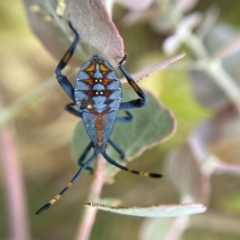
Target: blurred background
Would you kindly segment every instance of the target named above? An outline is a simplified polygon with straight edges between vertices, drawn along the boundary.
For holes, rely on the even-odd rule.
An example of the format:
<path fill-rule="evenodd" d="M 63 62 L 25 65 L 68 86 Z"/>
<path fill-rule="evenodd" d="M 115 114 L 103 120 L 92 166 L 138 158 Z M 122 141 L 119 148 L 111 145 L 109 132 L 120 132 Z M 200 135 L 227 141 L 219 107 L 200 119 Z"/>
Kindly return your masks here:
<path fill-rule="evenodd" d="M 81 214 L 83 210 L 82 204 L 86 198 L 92 178 L 87 174 L 83 174 L 71 191 L 48 212 L 38 217 L 34 215 L 36 210 L 57 193 L 73 175 L 77 168 L 71 156 L 70 143 L 74 128 L 78 120 L 64 111 L 65 104 L 69 102 L 68 98 L 56 82 L 52 83 L 47 83 L 43 94 L 26 105 L 8 125 L 9 129 L 13 130 L 14 141 L 24 185 L 28 221 L 30 232 L 30 239 L 39 240 L 45 239 L 52 240 L 74 239 Z M 22 97 L 37 88 L 45 82 L 54 79 L 54 71 L 58 61 L 49 54 L 30 30 L 23 6 L 20 1 L 0 1 L 0 107 L 4 109 L 16 102 Z M 164 105 L 172 110 L 176 117 L 178 124 L 177 132 L 171 139 L 164 143 L 144 152 L 140 157 L 130 164 L 131 168 L 148 170 L 160 169 L 164 175 L 165 158 L 169 152 L 182 144 L 197 124 L 203 120 L 211 117 L 212 113 L 210 109 L 199 103 L 194 97 L 190 82 L 190 76 L 186 70 L 182 69 L 175 71 L 173 66 L 173 70 L 162 71 L 141 82 L 140 85 L 150 90 Z M 191 239 L 218 240 L 230 239 L 234 240 L 240 238 L 239 226 L 240 222 L 240 178 L 229 174 L 211 176 L 212 192 L 209 205 L 209 224 L 213 215 L 223 221 L 223 225 L 229 227 L 223 228 L 211 224 L 209 228 L 203 221 L 199 221 L 185 232 L 182 239 L 186 240 Z M 145 64 L 156 61 L 165 61 L 168 57 L 163 53 L 162 44 L 170 33 L 158 34 L 150 28 L 146 20 L 128 27 L 124 26 L 122 19 L 128 11 L 123 7 L 116 5 L 113 10 L 113 19 L 124 40 L 125 50 L 129 56 L 127 67 L 130 73 L 136 71 Z M 143 178 L 120 172 L 117 176 L 114 185 L 105 185 L 102 195 L 120 198 L 128 205 L 142 205 L 158 203 L 166 204 L 179 202 L 179 194 L 170 181 L 166 178 L 161 179 L 161 184 L 156 180 Z M 97 217 L 90 239 L 112 239 L 116 240 L 131 239 L 138 239 L 139 232 L 143 218 L 129 217 L 102 212 L 98 212 Z M 226 1 L 200 0 L 191 11 L 206 11 L 209 7 L 217 4 L 220 10 L 219 21 L 223 21 L 237 29 L 240 23 L 239 0 Z M 8 208 L 6 193 L 7 184 L 4 172 L 0 171 L 1 180 L 0 187 L 0 239 L 10 239 L 10 231 Z M 188 52 L 185 60 L 191 58 L 191 52 L 183 45 L 178 52 Z"/>

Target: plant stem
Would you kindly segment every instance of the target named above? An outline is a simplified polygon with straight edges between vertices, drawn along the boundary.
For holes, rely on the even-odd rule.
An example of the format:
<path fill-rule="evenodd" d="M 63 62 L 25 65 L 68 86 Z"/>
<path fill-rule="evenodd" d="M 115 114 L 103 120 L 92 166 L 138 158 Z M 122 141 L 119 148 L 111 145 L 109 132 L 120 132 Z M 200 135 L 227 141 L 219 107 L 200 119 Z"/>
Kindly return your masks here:
<path fill-rule="evenodd" d="M 185 37 L 184 41 L 187 45 L 200 61 L 202 61 L 202 70 L 205 71 L 212 76 L 215 81 L 215 82 L 225 93 L 228 97 L 235 105 L 240 113 L 240 89 L 238 85 L 236 84 L 235 80 L 231 78 L 231 77 L 225 70 L 222 66 L 222 62 L 220 60 L 216 59 L 212 59 L 212 58 L 208 53 L 202 41 L 199 37 L 194 34 L 190 32 L 187 33 Z"/>
<path fill-rule="evenodd" d="M 3 174 L 3 179 L 5 183 L 6 196 L 6 200 L 8 208 L 10 228 L 11 232 L 11 237 L 8 239 L 17 240 L 26 240 L 30 239 L 29 234 L 28 224 L 26 210 L 25 205 L 25 201 L 24 186 L 21 171 L 18 160 L 17 151 L 14 142 L 14 135 L 12 129 L 9 128 L 1 133 L 0 140 L 0 153 L 1 167 Z"/>
<path fill-rule="evenodd" d="M 1 110 L 0 126 L 0 130 L 4 129 L 10 121 L 20 113 L 24 108 L 32 103 L 35 99 L 40 97 L 45 94 L 49 90 L 56 85 L 56 79 L 55 81 L 53 76 L 52 76 L 32 90 L 32 91 L 27 94 L 22 96 L 16 101 L 9 106 Z"/>
<path fill-rule="evenodd" d="M 100 197 L 102 189 L 104 182 L 104 173 L 106 160 L 104 159 L 102 155 L 98 155 L 98 157 L 96 163 L 96 167 L 94 172 L 94 176 L 92 184 L 89 195 L 89 199 L 97 201 Z M 97 209 L 93 208 L 86 208 L 84 211 L 83 218 L 82 218 L 79 230 L 77 234 L 76 240 L 88 240 L 94 223 L 97 212 Z"/>
<path fill-rule="evenodd" d="M 209 73 L 213 76 L 215 81 L 219 87 L 224 90 L 224 91 L 230 100 L 231 100 L 238 110 L 239 114 L 240 112 L 240 91 L 239 87 L 236 83 L 231 77 L 225 70 L 222 66 L 222 65 L 221 61 L 217 60 L 212 60 L 214 61 L 211 61 L 208 68 L 207 67 L 208 73 Z"/>

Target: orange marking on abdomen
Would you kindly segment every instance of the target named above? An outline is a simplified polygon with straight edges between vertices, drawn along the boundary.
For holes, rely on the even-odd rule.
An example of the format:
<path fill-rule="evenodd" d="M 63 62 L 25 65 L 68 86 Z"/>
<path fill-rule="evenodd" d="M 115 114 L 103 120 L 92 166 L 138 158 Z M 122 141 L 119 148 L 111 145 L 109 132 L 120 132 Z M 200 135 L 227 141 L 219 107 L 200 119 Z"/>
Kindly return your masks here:
<path fill-rule="evenodd" d="M 103 78 L 102 80 L 102 84 L 105 86 L 113 82 L 113 80 L 111 79 Z"/>
<path fill-rule="evenodd" d="M 98 147 L 99 145 L 99 148 L 102 144 L 103 136 L 103 132 L 101 131 L 97 131 Z"/>
<path fill-rule="evenodd" d="M 95 83 L 93 78 L 92 77 L 91 75 L 89 79 L 82 80 L 84 83 L 90 86 L 93 86 Z M 87 72 L 85 72 L 89 74 L 91 73 Z"/>
<path fill-rule="evenodd" d="M 103 134 L 104 122 L 102 120 L 98 120 L 97 122 L 96 120 L 96 125 L 95 125 L 97 129 L 97 136 L 98 142 L 101 142 L 102 143 L 103 138 Z"/>
<path fill-rule="evenodd" d="M 99 65 L 100 65 L 100 68 L 101 72 L 108 72 L 111 70 L 108 68 L 101 62 Z"/>
<path fill-rule="evenodd" d="M 92 72 L 92 75 L 95 69 L 95 61 L 92 61 L 90 65 L 85 69 L 83 70 L 86 72 Z"/>
<path fill-rule="evenodd" d="M 104 122 L 106 114 L 96 114 L 95 112 L 94 116 L 95 120 L 95 126 L 97 130 L 97 135 L 98 145 L 100 148 L 102 144 L 103 136 Z"/>

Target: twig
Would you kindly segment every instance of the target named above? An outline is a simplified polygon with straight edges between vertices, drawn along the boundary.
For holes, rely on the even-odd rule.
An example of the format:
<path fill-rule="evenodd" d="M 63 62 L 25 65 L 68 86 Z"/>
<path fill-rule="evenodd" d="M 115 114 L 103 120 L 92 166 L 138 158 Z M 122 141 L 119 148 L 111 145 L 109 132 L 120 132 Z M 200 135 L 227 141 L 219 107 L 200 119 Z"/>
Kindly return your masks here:
<path fill-rule="evenodd" d="M 56 83 L 56 79 L 55 81 L 53 76 L 52 76 L 41 84 L 35 88 L 27 94 L 22 96 L 16 101 L 9 106 L 4 108 L 1 112 L 0 125 L 0 130 L 4 129 L 10 121 L 18 115 L 24 108 L 32 103 L 35 99 L 40 97 L 53 87 L 54 87 Z"/>
<path fill-rule="evenodd" d="M 216 60 L 222 60 L 232 54 L 238 51 L 240 47 L 240 36 L 238 36 L 228 44 L 219 50 L 218 51 L 218 52 L 214 54 L 213 59 Z"/>
<path fill-rule="evenodd" d="M 230 100 L 234 103 L 240 113 L 240 89 L 236 83 L 234 79 L 232 79 L 230 75 L 226 72 L 222 65 L 222 63 L 220 60 L 214 59 L 210 56 L 202 41 L 199 37 L 194 34 L 190 32 L 187 33 L 185 37 L 184 41 L 194 54 L 196 55 L 197 59 L 202 61 L 202 69 L 209 73 L 213 78 L 214 79 L 216 84 L 222 89 Z"/>
<path fill-rule="evenodd" d="M 104 172 L 106 160 L 104 159 L 102 155 L 99 155 L 97 159 L 96 169 L 95 169 L 94 173 L 94 177 L 90 191 L 89 198 L 91 199 L 98 200 L 100 197 L 102 189 L 104 182 Z M 97 209 L 93 208 L 86 208 L 84 212 L 83 216 L 78 233 L 76 239 L 77 240 L 88 240 L 94 223 L 97 212 Z"/>
<path fill-rule="evenodd" d="M 17 240 L 26 240 L 30 239 L 25 205 L 25 201 L 24 186 L 21 171 L 18 160 L 17 151 L 15 147 L 14 140 L 14 135 L 12 129 L 9 128 L 1 133 L 0 140 L 0 152 L 1 168 L 3 172 L 3 179 L 5 183 L 6 193 L 6 200 L 8 208 L 9 216 L 9 220 L 11 232 L 11 237 L 8 239 Z"/>

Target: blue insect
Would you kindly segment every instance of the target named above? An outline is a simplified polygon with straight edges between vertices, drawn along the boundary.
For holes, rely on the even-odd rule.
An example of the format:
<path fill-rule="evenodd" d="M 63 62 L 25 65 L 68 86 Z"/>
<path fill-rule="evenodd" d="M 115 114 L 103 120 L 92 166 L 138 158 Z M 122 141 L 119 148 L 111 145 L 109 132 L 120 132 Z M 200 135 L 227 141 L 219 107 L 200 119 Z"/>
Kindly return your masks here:
<path fill-rule="evenodd" d="M 75 38 L 71 45 L 59 63 L 55 71 L 57 79 L 60 85 L 73 102 L 67 105 L 65 109 L 72 114 L 82 119 L 89 137 L 91 141 L 90 142 L 78 160 L 80 168 L 72 179 L 61 192 L 36 212 L 37 215 L 43 212 L 53 205 L 74 183 L 85 169 L 89 170 L 91 173 L 94 169 L 90 166 L 96 158 L 98 154 L 102 154 L 105 159 L 111 164 L 125 171 L 142 176 L 157 178 L 163 177 L 161 174 L 135 171 L 123 166 L 112 159 L 106 152 L 107 143 L 111 145 L 120 155 L 122 160 L 125 160 L 125 153 L 110 137 L 115 123 L 120 122 L 127 122 L 132 121 L 133 118 L 131 114 L 128 110 L 145 106 L 148 100 L 144 93 L 128 73 L 123 66 L 123 65 L 127 57 L 126 53 L 118 65 L 120 70 L 127 80 L 130 85 L 140 98 L 126 102 L 121 102 L 122 96 L 122 90 L 120 81 L 116 72 L 109 62 L 98 55 L 95 55 L 83 64 L 78 74 L 77 75 L 74 88 L 66 77 L 61 72 L 66 66 L 74 52 L 80 38 L 77 32 L 70 23 L 70 27 L 75 34 Z M 127 115 L 124 117 L 116 117 L 118 110 L 124 110 Z M 93 148 L 94 150 L 93 155 L 86 161 L 84 161 L 88 153 Z M 73 108 L 75 104 L 78 109 Z"/>

